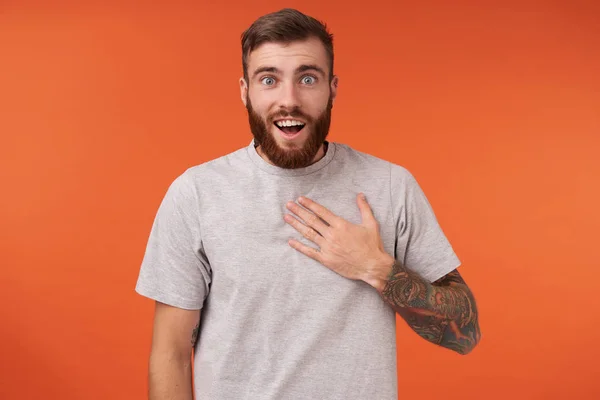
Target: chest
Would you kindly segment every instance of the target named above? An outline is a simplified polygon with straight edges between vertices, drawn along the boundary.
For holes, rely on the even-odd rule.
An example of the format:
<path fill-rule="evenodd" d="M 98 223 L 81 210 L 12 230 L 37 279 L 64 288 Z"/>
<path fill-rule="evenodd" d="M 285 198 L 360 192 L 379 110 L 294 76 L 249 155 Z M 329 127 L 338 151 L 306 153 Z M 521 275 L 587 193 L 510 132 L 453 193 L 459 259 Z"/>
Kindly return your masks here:
<path fill-rule="evenodd" d="M 320 264 L 289 246 L 288 240 L 292 238 L 312 247 L 317 247 L 284 221 L 284 215 L 291 212 L 286 208 L 286 202 L 295 200 L 301 195 L 311 198 L 348 222 L 360 225 L 362 218 L 355 198 L 360 190 L 350 185 L 327 186 L 321 187 L 317 184 L 298 186 L 293 185 L 261 188 L 260 184 L 252 184 L 253 189 L 242 187 L 222 191 L 208 202 L 209 206 L 203 208 L 202 223 L 202 234 L 203 246 L 211 266 L 213 286 L 241 295 L 243 291 L 268 295 L 298 291 L 304 296 L 311 293 L 322 293 L 333 287 L 350 289 L 355 283 L 339 276 Z M 374 192 L 370 193 L 363 190 L 366 194 L 374 214 L 380 225 L 380 233 L 386 250 L 393 254 L 396 235 L 393 216 L 385 194 Z"/>

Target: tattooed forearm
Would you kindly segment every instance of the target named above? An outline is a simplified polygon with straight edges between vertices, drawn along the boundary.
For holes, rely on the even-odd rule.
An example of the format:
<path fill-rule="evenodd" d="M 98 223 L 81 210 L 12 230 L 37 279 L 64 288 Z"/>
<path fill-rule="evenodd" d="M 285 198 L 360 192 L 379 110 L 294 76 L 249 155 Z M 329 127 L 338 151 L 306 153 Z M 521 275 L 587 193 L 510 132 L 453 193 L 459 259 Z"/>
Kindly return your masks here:
<path fill-rule="evenodd" d="M 455 351 L 461 354 L 467 354 L 476 346 L 480 338 L 480 330 L 478 322 L 478 316 L 475 299 L 459 273 L 455 270 L 436 282 L 430 283 L 411 271 L 405 268 L 396 262 L 385 286 L 381 294 L 384 299 L 409 325 L 417 334 L 431 342 Z"/>

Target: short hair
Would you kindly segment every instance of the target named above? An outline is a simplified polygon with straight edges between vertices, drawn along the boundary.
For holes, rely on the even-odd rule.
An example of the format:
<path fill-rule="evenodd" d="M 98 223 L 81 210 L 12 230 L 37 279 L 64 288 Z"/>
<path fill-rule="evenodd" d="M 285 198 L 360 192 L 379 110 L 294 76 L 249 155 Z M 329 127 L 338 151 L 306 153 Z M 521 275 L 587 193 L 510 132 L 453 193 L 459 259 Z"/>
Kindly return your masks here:
<path fill-rule="evenodd" d="M 325 48 L 329 63 L 329 80 L 333 78 L 334 51 L 333 48 L 333 35 L 328 30 L 326 24 L 295 9 L 285 8 L 278 11 L 264 15 L 254 21 L 250 27 L 244 31 L 241 37 L 242 53 L 242 62 L 244 78 L 248 81 L 248 58 L 250 53 L 262 44 L 271 42 L 278 43 L 289 43 L 300 40 L 305 40 L 313 37 L 319 39 Z"/>

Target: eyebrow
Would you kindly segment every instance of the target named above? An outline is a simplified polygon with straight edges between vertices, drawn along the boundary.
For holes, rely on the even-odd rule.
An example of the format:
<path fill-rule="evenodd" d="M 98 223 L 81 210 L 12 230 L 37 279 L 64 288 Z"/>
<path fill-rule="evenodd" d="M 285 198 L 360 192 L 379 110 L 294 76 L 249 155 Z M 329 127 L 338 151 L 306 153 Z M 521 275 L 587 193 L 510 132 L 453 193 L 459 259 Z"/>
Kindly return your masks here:
<path fill-rule="evenodd" d="M 318 66 L 314 64 L 303 64 L 298 67 L 294 72 L 295 74 L 302 73 L 308 71 L 314 71 L 326 76 L 326 74 L 324 70 Z M 257 68 L 253 74 L 253 78 L 257 76 L 258 74 L 266 72 L 275 73 L 281 73 L 281 71 L 275 67 L 269 66 L 264 66 Z"/>

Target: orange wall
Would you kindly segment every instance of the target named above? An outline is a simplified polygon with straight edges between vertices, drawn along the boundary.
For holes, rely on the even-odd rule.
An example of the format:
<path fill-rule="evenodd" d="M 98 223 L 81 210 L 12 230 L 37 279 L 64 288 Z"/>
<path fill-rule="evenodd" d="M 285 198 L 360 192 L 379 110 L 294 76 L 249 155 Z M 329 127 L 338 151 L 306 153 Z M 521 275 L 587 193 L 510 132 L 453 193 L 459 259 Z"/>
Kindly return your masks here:
<path fill-rule="evenodd" d="M 437 2 L 328 3 L 323 1 L 261 2 L 193 6 L 179 1 L 152 6 L 70 5 L 0 4 L 0 217 L 0 301 L 0 399 L 144 399 L 153 304 L 133 291 L 153 216 L 170 181 L 186 168 L 248 145 L 251 138 L 236 82 L 240 74 L 239 34 L 256 16 L 290 4 L 327 21 L 336 35 L 336 67 L 341 79 L 331 138 L 408 167 L 420 180 L 463 263 L 463 273 L 478 298 L 484 336 L 480 348 L 465 358 L 425 343 L 401 323 L 398 335 L 400 389 L 406 399 L 529 399 L 600 398 L 598 371 L 600 323 L 598 235 L 600 228 L 600 10 L 596 2 L 484 2 Z M 250 3 L 252 12 L 240 10 Z"/>

